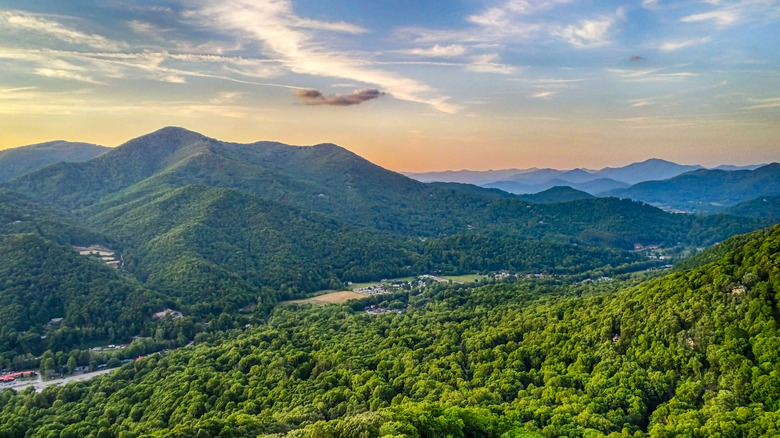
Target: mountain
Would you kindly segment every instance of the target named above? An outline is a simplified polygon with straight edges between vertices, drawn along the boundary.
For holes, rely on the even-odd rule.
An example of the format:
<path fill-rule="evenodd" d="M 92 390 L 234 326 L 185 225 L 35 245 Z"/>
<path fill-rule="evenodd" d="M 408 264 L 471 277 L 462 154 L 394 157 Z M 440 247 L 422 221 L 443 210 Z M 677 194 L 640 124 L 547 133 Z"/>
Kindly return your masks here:
<path fill-rule="evenodd" d="M 720 165 L 712 169 L 719 170 L 731 171 L 742 170 L 754 170 L 760 167 L 762 167 L 770 163 L 762 163 L 764 164 L 750 165 L 739 166 L 737 165 Z"/>
<path fill-rule="evenodd" d="M 592 171 L 588 171 L 581 169 L 577 168 L 572 170 L 562 171 L 558 178 L 563 181 L 576 184 L 588 182 L 594 180 L 594 174 Z"/>
<path fill-rule="evenodd" d="M 492 182 L 507 179 L 516 175 L 532 171 L 538 169 L 504 169 L 502 170 L 474 171 L 470 170 L 431 172 L 403 172 L 404 175 L 419 181 L 428 183 L 433 182 L 447 182 L 468 184 L 481 185 Z"/>
<path fill-rule="evenodd" d="M 53 141 L 32 145 L 0 150 L 0 183 L 12 180 L 18 177 L 58 162 L 85 162 L 109 150 L 110 148 L 93 144 L 61 141 Z"/>
<path fill-rule="evenodd" d="M 547 203 L 566 202 L 584 199 L 594 198 L 593 196 L 585 192 L 581 191 L 565 186 L 556 186 L 535 194 L 522 195 L 521 198 L 529 202 L 536 203 Z"/>
<path fill-rule="evenodd" d="M 620 247 L 633 247 L 633 243 L 652 244 L 688 244 L 686 228 L 692 225 L 691 219 L 668 214 L 630 202 L 626 203 L 596 199 L 588 201 L 589 214 L 572 211 L 572 206 L 542 205 L 531 208 L 520 199 L 499 199 L 493 191 L 489 197 L 479 191 L 425 184 L 377 166 L 342 148 L 329 144 L 306 147 L 290 146 L 269 142 L 242 144 L 222 142 L 179 128 L 166 128 L 134 139 L 88 162 L 82 163 L 59 163 L 12 181 L 6 186 L 37 200 L 56 204 L 85 217 L 154 194 L 189 185 L 232 189 L 270 201 L 342 220 L 357 226 L 409 236 L 444 236 L 476 230 L 496 230 L 522 238 L 548 238 L 559 242 L 586 233 L 590 242 L 594 231 L 603 236 L 600 241 L 622 242 Z M 745 232 L 761 223 L 741 220 L 739 225 Z"/>
<path fill-rule="evenodd" d="M 433 182 L 428 184 L 432 186 L 465 193 L 482 197 L 491 198 L 516 198 L 516 196 L 508 192 L 495 188 L 487 188 L 472 184 L 448 182 Z"/>
<path fill-rule="evenodd" d="M 151 320 L 152 311 L 160 310 L 164 302 L 159 295 L 149 290 L 133 279 L 95 258 L 80 255 L 70 248 L 61 246 L 36 234 L 0 235 L 0 251 L 3 255 L 3 262 L 0 266 L 0 335 L 0 358 L 10 359 L 17 355 L 32 353 L 39 354 L 49 348 L 60 349 L 77 347 L 96 340 L 119 342 L 139 333 Z"/>
<path fill-rule="evenodd" d="M 414 436 L 504 437 L 613 436 L 650 437 L 673 436 L 777 436 L 780 384 L 777 373 L 780 320 L 776 296 L 780 250 L 780 226 L 752 235 L 712 263 L 631 286 L 612 279 L 591 284 L 553 285 L 547 280 L 518 280 L 478 287 L 440 284 L 416 294 L 401 293 L 385 298 L 397 310 L 374 316 L 363 311 L 367 304 L 380 305 L 383 296 L 348 305 L 279 307 L 272 312 L 267 324 L 190 347 L 142 359 L 89 382 L 47 388 L 43 393 L 3 391 L 0 431 L 8 436 L 87 435 L 103 430 L 105 436 L 239 436 L 320 438 Z"/>
<path fill-rule="evenodd" d="M 747 201 L 738 204 L 728 208 L 724 212 L 730 215 L 763 218 L 773 218 L 780 219 L 780 196 L 776 195 L 774 196 L 763 196 Z"/>
<path fill-rule="evenodd" d="M 271 142 L 260 142 L 247 145 L 222 142 L 179 128 L 166 128 L 132 140 L 87 163 L 60 163 L 14 181 L 8 185 L 18 191 L 69 209 L 78 209 L 115 196 L 121 191 L 137 184 L 132 190 L 153 191 L 161 187 L 178 187 L 189 184 L 197 184 L 235 189 L 271 200 L 337 217 L 367 226 L 396 231 L 408 231 L 410 227 L 422 225 L 414 223 L 413 217 L 424 211 L 433 215 L 442 215 L 435 209 L 446 200 L 435 198 L 458 193 L 454 191 L 442 191 L 375 165 L 340 147 L 330 144 L 302 147 L 289 146 Z M 437 227 L 428 229 L 428 233 L 439 232 Z"/>
<path fill-rule="evenodd" d="M 89 224 L 128 245 L 124 255 L 127 270 L 156 290 L 181 298 L 185 304 L 203 307 L 206 314 L 213 309 L 234 311 L 259 299 L 269 307 L 279 299 L 288 299 L 302 292 L 340 288 L 347 281 L 364 281 L 408 275 L 422 270 L 417 256 L 403 239 L 262 199 L 233 190 L 189 185 L 144 196 L 104 210 L 90 217 Z"/>
<path fill-rule="evenodd" d="M 605 178 L 601 178 L 579 183 L 575 183 L 559 178 L 554 178 L 541 182 L 537 182 L 531 183 L 515 181 L 498 181 L 485 184 L 482 187 L 496 189 L 519 195 L 530 194 L 536 193 L 547 190 L 557 186 L 565 186 L 597 196 L 614 190 L 628 188 L 629 184 Z"/>
<path fill-rule="evenodd" d="M 527 183 L 515 181 L 497 181 L 481 185 L 486 188 L 496 189 L 515 194 L 531 194 L 546 190 L 554 186 L 554 182 L 550 184 L 546 183 Z"/>
<path fill-rule="evenodd" d="M 725 210 L 727 207 L 759 197 L 780 194 L 780 164 L 774 163 L 753 170 L 729 171 L 700 169 L 663 181 L 650 181 L 634 185 L 627 189 L 610 192 L 610 195 L 637 200 L 668 209 L 701 213 L 705 213 Z"/>
<path fill-rule="evenodd" d="M 40 203 L 22 195 L 9 190 L 0 188 L 0 235 L 33 233 L 60 244 L 88 246 L 96 244 L 107 244 L 111 241 L 105 236 L 88 229 L 68 213 L 53 206 Z"/>
<path fill-rule="evenodd" d="M 615 168 L 608 167 L 600 170 L 594 174 L 604 178 L 608 178 L 633 185 L 644 181 L 661 180 L 668 179 L 687 172 L 697 170 L 702 168 L 702 166 L 696 165 L 681 165 L 661 159 L 651 159 L 641 162 L 633 163 L 623 167 Z"/>
<path fill-rule="evenodd" d="M 614 190 L 628 188 L 630 185 L 626 183 L 607 178 L 601 178 L 593 180 L 587 182 L 574 185 L 571 185 L 572 188 L 597 196 Z"/>
<path fill-rule="evenodd" d="M 681 165 L 661 159 L 651 159 L 616 168 L 607 167 L 600 170 L 576 169 L 569 170 L 543 169 L 510 169 L 498 171 L 455 171 L 420 173 L 407 173 L 410 177 L 426 182 L 440 181 L 470 183 L 486 187 L 497 188 L 517 194 L 533 193 L 547 189 L 557 185 L 564 185 L 596 195 L 613 189 L 622 188 L 644 181 L 667 179 L 694 170 L 703 169 L 698 165 Z M 724 165 L 717 168 L 727 170 L 738 170 L 753 169 L 761 166 L 734 166 Z M 605 180 L 591 187 L 586 186 L 596 180 Z"/>
<path fill-rule="evenodd" d="M 123 273 L 131 275 L 143 285 L 189 314 L 206 320 L 222 313 L 230 315 L 255 302 L 259 313 L 268 310 L 278 301 L 325 289 L 340 289 L 349 281 L 363 281 L 434 272 L 452 274 L 510 269 L 519 273 L 543 272 L 570 275 L 603 267 L 604 272 L 623 272 L 656 265 L 644 255 L 628 252 L 638 245 L 677 248 L 708 245 L 739 232 L 746 232 L 771 223 L 772 219 L 750 219 L 722 216 L 704 218 L 666 213 L 654 207 L 630 200 L 590 198 L 546 204 L 533 204 L 501 191 L 460 184 L 425 184 L 384 169 L 332 144 L 302 147 L 270 142 L 243 144 L 223 142 L 180 128 L 166 128 L 128 142 L 84 163 L 57 163 L 5 184 L 7 197 L 18 205 L 5 221 L 10 233 L 35 232 L 66 246 L 79 242 L 89 244 L 101 239 L 120 251 L 124 261 Z M 560 188 L 540 197 L 549 200 L 585 198 L 583 194 Z M 30 226 L 19 216 L 27 204 L 31 209 Z"/>

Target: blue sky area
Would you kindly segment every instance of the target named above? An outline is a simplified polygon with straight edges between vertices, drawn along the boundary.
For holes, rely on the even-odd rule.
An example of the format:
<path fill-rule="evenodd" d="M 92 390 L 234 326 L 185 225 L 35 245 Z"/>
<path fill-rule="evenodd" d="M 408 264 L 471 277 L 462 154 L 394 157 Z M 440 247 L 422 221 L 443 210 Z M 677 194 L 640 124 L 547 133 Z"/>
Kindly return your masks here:
<path fill-rule="evenodd" d="M 651 1 L 535 1 L 527 0 L 489 1 L 205 0 L 163 1 L 0 1 L 0 148 L 58 139 L 94 142 L 111 146 L 167 125 L 178 125 L 229 141 L 275 140 L 294 144 L 337 143 L 387 168 L 411 171 L 545 166 L 559 168 L 616 166 L 653 157 L 706 165 L 759 163 L 778 160 L 780 123 L 780 0 Z"/>

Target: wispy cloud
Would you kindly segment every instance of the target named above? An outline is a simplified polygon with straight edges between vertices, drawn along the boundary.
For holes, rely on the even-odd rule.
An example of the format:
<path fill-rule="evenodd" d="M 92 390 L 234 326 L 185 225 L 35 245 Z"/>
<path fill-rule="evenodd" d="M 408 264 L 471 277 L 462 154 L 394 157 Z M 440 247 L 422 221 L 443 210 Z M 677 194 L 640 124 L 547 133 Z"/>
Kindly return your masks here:
<path fill-rule="evenodd" d="M 538 92 L 531 95 L 532 98 L 541 99 L 548 99 L 557 94 L 557 91 L 540 91 L 542 92 Z"/>
<path fill-rule="evenodd" d="M 227 91 L 218 93 L 214 98 L 209 99 L 209 103 L 216 104 L 220 104 L 231 103 L 236 101 L 246 94 L 242 92 L 231 92 Z"/>
<path fill-rule="evenodd" d="M 567 3 L 571 3 L 571 0 L 534 1 L 526 0 L 509 0 L 467 17 L 467 21 L 471 26 L 467 28 L 457 29 L 443 29 L 405 28 L 399 30 L 399 36 L 406 37 L 420 44 L 424 43 L 457 44 L 469 46 L 508 44 L 533 41 L 548 41 L 552 37 L 579 48 L 593 48 L 608 45 L 616 23 L 625 16 L 622 7 L 613 13 L 599 14 L 572 22 L 566 18 L 552 18 L 546 15 L 549 11 Z"/>
<path fill-rule="evenodd" d="M 260 43 L 264 54 L 281 60 L 283 66 L 294 73 L 351 80 L 378 86 L 397 99 L 427 104 L 441 111 L 451 113 L 457 111 L 457 106 L 447 103 L 448 97 L 439 95 L 433 88 L 419 81 L 390 72 L 367 67 L 353 57 L 337 51 L 328 50 L 315 36 L 306 32 L 301 27 L 353 33 L 348 27 L 309 20 L 295 15 L 290 0 L 268 0 L 262 1 L 240 0 L 205 0 L 200 10 L 190 11 L 187 15 L 202 25 L 217 29 L 236 33 L 245 38 L 250 38 Z"/>
<path fill-rule="evenodd" d="M 696 22 L 711 21 L 721 28 L 730 26 L 738 21 L 740 15 L 734 10 L 722 9 L 709 12 L 690 15 L 681 18 L 681 22 Z"/>
<path fill-rule="evenodd" d="M 416 56 L 427 57 L 435 57 L 442 58 L 457 57 L 466 53 L 466 49 L 464 46 L 456 44 L 450 45 L 445 45 L 443 46 L 437 44 L 431 47 L 407 49 L 397 51 L 400 53 Z"/>
<path fill-rule="evenodd" d="M 273 60 L 217 55 L 183 54 L 174 54 L 167 52 L 144 52 L 140 53 L 118 52 L 90 52 L 55 50 L 29 50 L 0 47 L 0 59 L 14 60 L 17 68 L 25 69 L 24 64 L 31 64 L 27 71 L 39 69 L 58 70 L 72 74 L 44 72 L 47 76 L 96 83 L 106 83 L 112 80 L 129 79 L 148 79 L 170 83 L 185 83 L 188 77 L 208 78 L 244 84 L 279 87 L 295 89 L 301 88 L 290 85 L 255 81 L 251 79 L 266 79 L 276 76 L 279 72 L 279 61 Z"/>
<path fill-rule="evenodd" d="M 616 76 L 624 82 L 661 82 L 678 81 L 693 77 L 699 74 L 687 71 L 671 72 L 664 72 L 669 70 L 683 67 L 685 66 L 670 66 L 670 67 L 650 69 L 607 69 L 608 72 Z"/>
<path fill-rule="evenodd" d="M 46 68 L 36 68 L 33 72 L 37 75 L 50 78 L 54 78 L 72 80 L 96 84 L 101 84 L 93 78 L 92 77 L 69 70 L 61 70 Z"/>
<path fill-rule="evenodd" d="M 641 8 L 642 7 L 646 9 L 654 9 L 658 7 L 658 0 L 642 0 L 641 4 Z"/>
<path fill-rule="evenodd" d="M 295 91 L 295 96 L 303 101 L 307 105 L 351 106 L 360 104 L 364 102 L 381 97 L 386 94 L 376 89 L 367 89 L 357 90 L 349 94 L 342 94 L 324 95 L 321 91 L 314 89 L 302 89 Z"/>
<path fill-rule="evenodd" d="M 482 55 L 476 56 L 471 59 L 472 63 L 467 66 L 467 69 L 471 71 L 487 73 L 510 74 L 516 71 L 515 67 L 501 63 L 500 56 L 497 54 L 486 54 Z"/>
<path fill-rule="evenodd" d="M 776 97 L 774 98 L 750 99 L 753 104 L 748 106 L 743 107 L 743 109 L 748 110 L 755 110 L 776 108 L 780 108 L 780 97 Z"/>
<path fill-rule="evenodd" d="M 139 20 L 131 20 L 127 22 L 128 27 L 136 33 L 149 37 L 158 38 L 163 38 L 165 34 L 169 32 L 169 29 L 162 29 L 151 23 Z"/>
<path fill-rule="evenodd" d="M 513 24 L 516 20 L 518 16 L 529 15 L 542 11 L 552 9 L 561 4 L 569 3 L 573 0 L 554 0 L 544 1 L 522 0 L 509 0 L 499 5 L 489 8 L 479 13 L 468 17 L 468 21 L 484 26 L 502 29 L 506 32 L 515 32 L 516 28 Z"/>
<path fill-rule="evenodd" d="M 116 51 L 126 47 L 126 44 L 110 40 L 100 35 L 87 33 L 66 26 L 59 22 L 30 13 L 18 11 L 0 10 L 0 28 L 5 29 L 10 31 L 32 33 L 52 37 L 60 41 L 70 44 L 85 46 L 101 50 Z"/>
<path fill-rule="evenodd" d="M 704 37 L 702 38 L 697 38 L 682 40 L 672 41 L 668 41 L 660 45 L 658 49 L 665 52 L 670 52 L 690 47 L 699 45 L 704 44 L 712 40 L 708 37 Z"/>
<path fill-rule="evenodd" d="M 570 44 L 582 48 L 600 47 L 609 43 L 609 33 L 616 20 L 623 16 L 623 11 L 620 10 L 611 16 L 603 16 L 596 19 L 584 20 L 575 25 L 570 25 L 555 31 L 554 33 Z"/>
<path fill-rule="evenodd" d="M 632 107 L 636 108 L 648 106 L 656 104 L 656 102 L 654 102 L 648 99 L 630 99 L 632 100 L 628 100 L 629 105 Z"/>
<path fill-rule="evenodd" d="M 326 22 L 299 17 L 295 17 L 291 24 L 297 27 L 312 29 L 346 33 L 351 34 L 359 34 L 368 33 L 368 30 L 360 26 L 344 22 Z"/>

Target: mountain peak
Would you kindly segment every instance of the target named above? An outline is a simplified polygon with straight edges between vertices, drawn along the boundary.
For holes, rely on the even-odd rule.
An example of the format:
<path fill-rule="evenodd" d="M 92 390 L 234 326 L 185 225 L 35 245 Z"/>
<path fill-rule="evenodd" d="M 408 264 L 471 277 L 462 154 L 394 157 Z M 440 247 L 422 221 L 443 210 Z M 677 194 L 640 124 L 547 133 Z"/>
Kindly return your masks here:
<path fill-rule="evenodd" d="M 203 134 L 180 127 L 172 126 L 168 126 L 138 137 L 124 144 L 132 142 L 139 139 L 148 138 L 153 138 L 158 140 L 163 139 L 167 139 L 171 140 L 178 139 L 186 140 L 205 139 L 209 138 L 203 135 Z"/>

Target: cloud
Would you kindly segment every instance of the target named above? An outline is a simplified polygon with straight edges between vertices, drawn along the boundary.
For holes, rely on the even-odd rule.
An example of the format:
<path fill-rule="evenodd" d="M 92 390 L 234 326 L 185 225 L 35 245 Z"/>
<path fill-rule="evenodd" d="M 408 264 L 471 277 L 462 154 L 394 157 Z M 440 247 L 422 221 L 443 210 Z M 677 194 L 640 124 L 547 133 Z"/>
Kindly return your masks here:
<path fill-rule="evenodd" d="M 780 108 L 780 96 L 775 98 L 751 99 L 754 105 L 743 107 L 743 109 L 748 110 L 770 109 L 775 108 Z"/>
<path fill-rule="evenodd" d="M 509 0 L 498 6 L 489 8 L 477 14 L 468 17 L 468 21 L 482 26 L 509 29 L 513 28 L 512 22 L 516 20 L 517 16 L 528 15 L 542 11 L 552 9 L 561 4 L 570 3 L 572 0 L 551 0 L 545 1 L 523 0 Z"/>
<path fill-rule="evenodd" d="M 710 12 L 690 15 L 684 17 L 679 21 L 686 22 L 692 22 L 713 21 L 718 27 L 727 27 L 737 22 L 741 18 L 735 10 L 721 9 Z"/>
<path fill-rule="evenodd" d="M 439 95 L 433 88 L 419 81 L 386 71 L 368 67 L 352 55 L 328 50 L 321 39 L 303 29 L 316 29 L 350 31 L 348 27 L 338 24 L 315 21 L 300 17 L 295 14 L 290 0 L 203 0 L 201 9 L 187 12 L 186 16 L 201 25 L 223 31 L 228 31 L 261 44 L 262 54 L 280 60 L 282 66 L 295 73 L 323 77 L 351 80 L 374 85 L 385 90 L 396 99 L 427 104 L 442 112 L 453 113 L 459 110 L 458 106 L 447 103 L 448 97 Z"/>
<path fill-rule="evenodd" d="M 38 68 L 33 72 L 37 75 L 45 77 L 52 78 L 72 80 L 96 84 L 100 84 L 101 83 L 88 76 L 82 74 L 67 70 L 61 70 L 45 68 Z"/>
<path fill-rule="evenodd" d="M 645 8 L 646 9 L 655 9 L 658 5 L 659 0 L 642 0 L 641 7 Z"/>
<path fill-rule="evenodd" d="M 96 52 L 36 49 L 17 49 L 0 47 L 0 60 L 6 59 L 15 61 L 14 68 L 24 72 L 33 72 L 37 69 L 68 71 L 72 72 L 71 79 L 97 83 L 109 82 L 113 79 L 148 79 L 170 83 L 185 83 L 188 77 L 208 78 L 245 84 L 296 89 L 300 87 L 276 83 L 260 82 L 249 79 L 256 78 L 269 78 L 277 75 L 279 71 L 279 61 L 231 56 L 190 54 L 177 54 L 149 51 L 138 53 L 112 52 Z M 54 76 L 52 72 L 45 71 L 34 74 Z M 56 76 L 64 79 L 67 76 L 61 73 Z M 94 77 L 99 79 L 89 81 L 83 80 Z"/>
<path fill-rule="evenodd" d="M 167 29 L 161 29 L 153 24 L 139 20 L 132 20 L 127 22 L 127 24 L 135 33 L 146 36 L 156 38 L 163 38 L 163 35 L 170 31 Z"/>
<path fill-rule="evenodd" d="M 656 103 L 648 99 L 634 99 L 632 100 L 628 100 L 628 104 L 629 103 L 631 107 L 635 107 L 635 108 L 653 105 L 657 104 Z"/>
<path fill-rule="evenodd" d="M 487 73 L 510 74 L 516 71 L 515 67 L 501 63 L 500 58 L 498 54 L 486 54 L 484 55 L 480 55 L 472 58 L 472 63 L 465 67 L 470 71 Z"/>
<path fill-rule="evenodd" d="M 672 72 L 667 73 L 663 71 L 685 67 L 687 65 L 679 65 L 660 68 L 650 69 L 607 69 L 608 72 L 616 76 L 624 82 L 665 82 L 685 80 L 691 77 L 699 76 L 698 74 L 686 71 Z"/>
<path fill-rule="evenodd" d="M 213 98 L 209 100 L 209 103 L 216 104 L 221 104 L 235 102 L 247 93 L 240 92 L 220 92 Z"/>
<path fill-rule="evenodd" d="M 295 91 L 295 96 L 304 101 L 305 105 L 320 105 L 343 106 L 348 106 L 355 105 L 384 96 L 384 93 L 376 89 L 367 89 L 357 90 L 349 94 L 345 94 L 323 95 L 321 91 L 314 89 L 303 89 Z"/>
<path fill-rule="evenodd" d="M 697 38 L 684 40 L 674 41 L 669 41 L 662 44 L 658 47 L 658 49 L 665 52 L 669 52 L 674 51 L 693 46 L 704 44 L 711 40 L 708 36 L 703 38 Z"/>
<path fill-rule="evenodd" d="M 67 27 L 61 23 L 29 13 L 16 11 L 0 10 L 0 28 L 16 31 L 20 31 L 45 35 L 55 38 L 60 41 L 71 44 L 86 46 L 101 50 L 116 51 L 126 47 L 126 43 L 116 42 L 99 35 L 86 33 Z"/>
<path fill-rule="evenodd" d="M 532 94 L 531 97 L 539 99 L 548 99 L 558 93 L 556 92 L 558 91 L 543 91 Z"/>
<path fill-rule="evenodd" d="M 428 57 L 457 57 L 465 54 L 466 48 L 461 45 L 450 45 L 442 46 L 437 44 L 431 47 L 425 48 L 417 48 L 398 51 L 401 53 L 417 56 Z"/>
<path fill-rule="evenodd" d="M 294 24 L 295 26 L 305 28 L 353 34 L 361 34 L 369 32 L 365 28 L 352 24 L 344 22 L 326 22 L 308 19 L 306 18 L 296 17 Z"/>
<path fill-rule="evenodd" d="M 597 19 L 583 20 L 576 25 L 570 25 L 553 31 L 553 34 L 557 35 L 570 44 L 580 48 L 589 48 L 600 47 L 609 44 L 609 36 L 610 30 L 614 24 L 618 19 L 623 17 L 623 12 L 620 8 L 613 16 L 603 16 Z"/>

